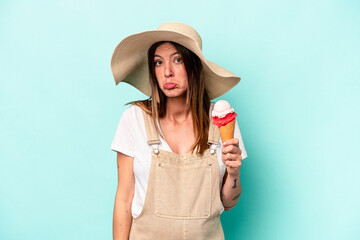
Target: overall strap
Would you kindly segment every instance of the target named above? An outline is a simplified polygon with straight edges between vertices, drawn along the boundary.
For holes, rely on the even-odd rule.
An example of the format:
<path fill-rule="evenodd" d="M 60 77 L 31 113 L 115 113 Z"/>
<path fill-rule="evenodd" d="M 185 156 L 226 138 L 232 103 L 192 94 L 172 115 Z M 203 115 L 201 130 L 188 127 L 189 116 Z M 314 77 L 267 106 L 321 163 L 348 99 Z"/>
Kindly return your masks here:
<path fill-rule="evenodd" d="M 152 117 L 151 115 L 146 113 L 147 112 L 142 111 L 143 113 L 144 120 L 146 132 L 147 138 L 147 143 L 150 145 L 158 145 L 160 144 L 160 140 L 159 140 L 157 132 L 153 122 Z"/>
<path fill-rule="evenodd" d="M 159 148 L 160 140 L 159 140 L 157 132 L 153 122 L 152 117 L 149 113 L 148 115 L 144 110 L 142 111 L 144 119 L 145 127 L 147 138 L 147 143 L 153 148 L 153 152 L 156 154 L 160 153 L 159 152 Z"/>

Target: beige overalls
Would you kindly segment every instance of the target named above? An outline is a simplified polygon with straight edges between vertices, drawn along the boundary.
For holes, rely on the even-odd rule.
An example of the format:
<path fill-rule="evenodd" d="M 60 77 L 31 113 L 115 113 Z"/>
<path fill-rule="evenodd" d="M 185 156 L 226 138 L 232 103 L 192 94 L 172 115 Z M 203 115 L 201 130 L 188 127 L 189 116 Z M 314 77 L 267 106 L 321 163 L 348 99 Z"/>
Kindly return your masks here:
<path fill-rule="evenodd" d="M 210 124 L 208 143 L 212 146 L 201 155 L 194 153 L 178 154 L 158 149 L 160 142 L 154 125 L 151 117 L 148 113 L 143 112 L 148 143 L 153 147 L 147 191 L 143 208 L 139 216 L 133 219 L 129 239 L 132 240 L 219 240 L 224 239 L 223 229 L 220 221 L 221 203 L 219 185 L 219 166 L 216 151 L 215 149 L 219 139 L 219 132 L 217 127 L 210 120 Z"/>

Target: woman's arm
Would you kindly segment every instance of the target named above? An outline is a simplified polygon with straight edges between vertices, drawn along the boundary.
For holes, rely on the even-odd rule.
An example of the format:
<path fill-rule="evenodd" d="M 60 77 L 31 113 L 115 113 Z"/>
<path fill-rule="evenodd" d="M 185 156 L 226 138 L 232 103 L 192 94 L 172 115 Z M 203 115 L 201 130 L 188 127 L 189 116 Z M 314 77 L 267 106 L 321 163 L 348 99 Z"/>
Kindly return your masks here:
<path fill-rule="evenodd" d="M 227 141 L 223 144 L 222 151 L 222 159 L 227 168 L 224 176 L 222 189 L 221 192 L 221 197 L 224 208 L 225 211 L 229 210 L 235 206 L 238 201 L 242 191 L 242 187 L 240 181 L 240 169 L 242 159 L 241 155 L 241 151 L 239 147 L 239 141 L 236 137 Z"/>
<path fill-rule="evenodd" d="M 132 221 L 132 217 L 131 208 L 134 192 L 135 182 L 133 172 L 133 162 L 134 158 L 123 154 L 118 152 L 117 157 L 118 179 L 118 185 L 116 193 L 115 200 L 113 216 L 113 240 L 128 240 Z"/>

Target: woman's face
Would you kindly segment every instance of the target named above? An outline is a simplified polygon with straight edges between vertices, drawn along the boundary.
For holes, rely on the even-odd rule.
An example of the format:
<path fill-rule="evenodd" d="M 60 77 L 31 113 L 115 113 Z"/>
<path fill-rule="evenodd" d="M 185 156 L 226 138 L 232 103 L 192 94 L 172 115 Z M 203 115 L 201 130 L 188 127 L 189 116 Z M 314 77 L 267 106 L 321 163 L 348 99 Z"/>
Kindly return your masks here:
<path fill-rule="evenodd" d="M 155 70 L 155 74 L 160 88 L 164 94 L 168 97 L 185 97 L 188 86 L 188 79 L 187 74 L 183 60 L 181 56 L 177 51 L 175 47 L 170 43 L 163 43 L 156 48 L 154 56 Z"/>

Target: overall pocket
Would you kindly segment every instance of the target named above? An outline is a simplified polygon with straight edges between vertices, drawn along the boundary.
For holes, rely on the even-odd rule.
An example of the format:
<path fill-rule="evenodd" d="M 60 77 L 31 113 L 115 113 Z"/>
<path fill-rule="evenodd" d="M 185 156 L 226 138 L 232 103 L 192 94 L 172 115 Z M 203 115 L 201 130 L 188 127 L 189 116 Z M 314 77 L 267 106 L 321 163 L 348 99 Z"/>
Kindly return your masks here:
<path fill-rule="evenodd" d="M 207 218 L 210 216 L 211 202 L 211 186 L 212 182 L 211 175 L 211 159 L 198 159 L 193 161 L 182 163 L 178 161 L 163 161 L 159 159 L 156 164 L 155 198 L 155 212 L 157 216 L 163 217 L 183 219 Z"/>

